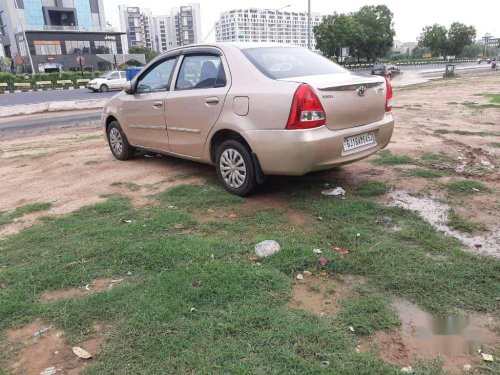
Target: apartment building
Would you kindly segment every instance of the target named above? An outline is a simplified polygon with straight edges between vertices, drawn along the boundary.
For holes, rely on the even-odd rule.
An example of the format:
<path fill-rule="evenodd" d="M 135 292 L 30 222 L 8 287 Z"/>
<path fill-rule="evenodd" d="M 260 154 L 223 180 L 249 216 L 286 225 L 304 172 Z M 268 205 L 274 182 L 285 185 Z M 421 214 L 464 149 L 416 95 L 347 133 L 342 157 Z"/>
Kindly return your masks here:
<path fill-rule="evenodd" d="M 2 54 L 12 59 L 15 66 L 25 72 L 45 72 L 59 70 L 75 70 L 81 68 L 76 60 L 77 55 L 82 55 L 85 61 L 84 68 L 88 70 L 104 69 L 110 66 L 110 62 L 106 60 L 104 55 L 122 54 L 121 33 L 107 26 L 104 13 L 103 0 L 2 0 L 0 3 Z"/>
<path fill-rule="evenodd" d="M 171 12 L 172 26 L 172 31 L 171 40 L 175 46 L 180 46 L 200 43 L 202 38 L 201 33 L 201 28 L 200 5 L 196 3 L 193 3 L 186 6 L 182 6 L 177 8 L 173 8 Z"/>
<path fill-rule="evenodd" d="M 238 9 L 232 10 L 222 13 L 219 20 L 216 25 L 216 40 L 219 42 L 268 42 L 281 43 L 295 45 L 304 47 L 308 46 L 308 12 L 295 12 L 266 9 L 260 9 L 250 8 L 248 9 Z M 316 48 L 316 42 L 312 29 L 323 21 L 323 16 L 317 13 L 312 13 L 311 18 L 311 46 L 314 51 Z"/>
<path fill-rule="evenodd" d="M 154 21 L 151 10 L 147 8 L 134 7 L 130 7 L 126 5 L 119 5 L 120 23 L 121 31 L 125 33 L 122 42 L 125 47 L 125 52 L 128 53 L 128 48 L 133 47 L 147 47 L 152 49 L 156 49 L 154 34 Z"/>
<path fill-rule="evenodd" d="M 173 48 L 180 46 L 198 43 L 201 41 L 201 28 L 200 5 L 194 3 L 189 5 L 172 8 L 169 15 L 163 15 L 153 16 L 149 9 L 137 7 L 119 6 L 121 30 L 127 34 L 122 43 L 129 48 L 135 46 L 146 47 L 150 48 L 160 53 L 165 52 Z"/>

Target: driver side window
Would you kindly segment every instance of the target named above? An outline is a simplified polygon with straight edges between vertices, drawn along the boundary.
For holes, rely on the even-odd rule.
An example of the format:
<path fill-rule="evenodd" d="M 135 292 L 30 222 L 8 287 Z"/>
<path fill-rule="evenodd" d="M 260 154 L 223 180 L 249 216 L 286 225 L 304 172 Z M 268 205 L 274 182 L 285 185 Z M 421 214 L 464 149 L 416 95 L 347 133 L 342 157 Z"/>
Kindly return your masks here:
<path fill-rule="evenodd" d="M 168 91 L 171 78 L 174 69 L 176 64 L 177 58 L 170 58 L 159 63 L 155 66 L 141 78 L 138 83 L 136 92 L 138 93 L 159 92 Z"/>
<path fill-rule="evenodd" d="M 112 74 L 108 77 L 108 80 L 113 80 L 118 79 L 120 78 L 119 73 L 116 72 Z"/>

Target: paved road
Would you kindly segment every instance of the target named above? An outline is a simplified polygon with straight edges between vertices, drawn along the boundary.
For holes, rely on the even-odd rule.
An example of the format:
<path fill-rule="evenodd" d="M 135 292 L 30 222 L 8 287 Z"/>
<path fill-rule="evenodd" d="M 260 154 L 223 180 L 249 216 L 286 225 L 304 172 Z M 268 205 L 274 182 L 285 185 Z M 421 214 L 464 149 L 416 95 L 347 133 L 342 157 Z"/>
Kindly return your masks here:
<path fill-rule="evenodd" d="M 27 130 L 32 130 L 52 127 L 61 126 L 68 126 L 75 123 L 81 123 L 95 121 L 99 120 L 101 115 L 101 110 L 96 112 L 84 113 L 59 116 L 20 120 L 11 121 L 0 123 L 0 135 L 9 132 L 13 132 Z"/>
<path fill-rule="evenodd" d="M 96 92 L 96 93 L 86 89 L 77 89 L 73 90 L 60 90 L 48 91 L 30 92 L 10 94 L 0 94 L 0 106 L 8 106 L 26 104 L 31 104 L 49 102 L 57 101 L 78 100 L 96 99 L 110 97 L 116 94 L 119 91 L 112 91 L 105 93 Z"/>
<path fill-rule="evenodd" d="M 57 101 L 94 99 L 110 97 L 116 94 L 117 91 L 105 93 L 94 93 L 86 89 L 80 89 L 76 90 L 64 90 L 35 92 L 11 94 L 6 94 L 0 95 L 0 106 L 4 106 L 26 104 L 30 104 Z M 428 66 L 422 66 L 404 67 L 402 71 L 409 72 L 421 73 L 440 72 L 444 72 L 446 66 L 442 65 L 436 65 Z M 483 69 L 488 66 L 484 63 L 480 65 L 474 62 L 472 63 L 465 63 L 457 64 L 457 70 L 482 68 Z M 370 70 L 362 70 L 354 72 L 358 74 L 370 74 Z"/>

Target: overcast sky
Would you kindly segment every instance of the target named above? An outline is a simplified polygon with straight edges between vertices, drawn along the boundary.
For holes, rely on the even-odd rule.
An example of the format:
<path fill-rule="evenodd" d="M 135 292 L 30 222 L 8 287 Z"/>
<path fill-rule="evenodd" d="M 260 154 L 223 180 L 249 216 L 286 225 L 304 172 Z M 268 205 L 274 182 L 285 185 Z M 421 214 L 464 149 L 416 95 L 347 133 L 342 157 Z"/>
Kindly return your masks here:
<path fill-rule="evenodd" d="M 324 14 L 330 14 L 334 12 L 349 12 L 354 11 L 365 5 L 386 4 L 394 14 L 394 20 L 397 39 L 404 42 L 415 41 L 424 26 L 436 23 L 448 26 L 455 21 L 462 22 L 476 27 L 479 37 L 488 32 L 500 38 L 500 0 L 483 0 L 477 3 L 469 1 L 457 0 L 419 0 L 415 1 L 403 0 L 345 0 L 341 1 L 329 0 L 312 0 L 312 11 Z M 198 0 L 201 6 L 202 29 L 204 37 L 211 31 L 221 12 L 233 9 L 250 7 L 276 9 L 291 4 L 290 10 L 297 11 L 307 11 L 307 0 Z M 119 28 L 118 5 L 123 5 L 146 7 L 150 8 L 154 15 L 169 14 L 172 6 L 187 5 L 189 1 L 165 0 L 104 0 L 107 21 Z M 206 41 L 214 41 L 215 37 L 213 32 Z"/>

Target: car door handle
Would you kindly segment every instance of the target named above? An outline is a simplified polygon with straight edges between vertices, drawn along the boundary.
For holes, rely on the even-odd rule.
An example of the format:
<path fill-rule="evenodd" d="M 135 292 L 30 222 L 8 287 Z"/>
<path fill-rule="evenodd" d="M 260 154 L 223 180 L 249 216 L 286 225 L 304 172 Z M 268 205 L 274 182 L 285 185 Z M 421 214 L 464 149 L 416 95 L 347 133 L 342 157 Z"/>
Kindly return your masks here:
<path fill-rule="evenodd" d="M 161 101 L 156 101 L 158 102 L 154 102 L 153 105 L 154 108 L 159 108 L 163 107 L 163 102 Z"/>
<path fill-rule="evenodd" d="M 210 106 L 217 105 L 219 102 L 219 98 L 217 97 L 210 97 L 205 100 L 205 103 Z"/>

